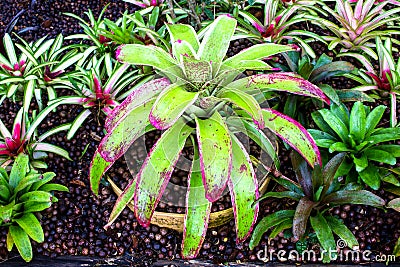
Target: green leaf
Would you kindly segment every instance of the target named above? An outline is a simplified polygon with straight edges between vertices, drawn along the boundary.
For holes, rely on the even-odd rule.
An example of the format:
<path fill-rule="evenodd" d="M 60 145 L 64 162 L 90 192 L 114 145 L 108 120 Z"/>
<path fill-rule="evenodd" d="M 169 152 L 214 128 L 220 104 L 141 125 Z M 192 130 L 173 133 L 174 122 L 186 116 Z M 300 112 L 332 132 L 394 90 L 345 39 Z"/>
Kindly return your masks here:
<path fill-rule="evenodd" d="M 281 138 L 306 159 L 310 166 L 314 166 L 316 164 L 322 164 L 319 150 L 314 140 L 304 127 L 299 123 L 291 118 L 272 109 L 264 109 L 262 110 L 264 118 L 265 126 L 274 133 Z"/>
<path fill-rule="evenodd" d="M 105 161 L 97 149 L 91 162 L 90 167 L 90 171 L 89 175 L 90 181 L 90 186 L 93 193 L 97 195 L 98 194 L 99 186 L 100 181 L 104 173 L 111 167 L 112 163 Z"/>
<path fill-rule="evenodd" d="M 14 162 L 13 167 L 12 167 L 9 179 L 9 184 L 13 189 L 16 188 L 20 181 L 25 177 L 29 167 L 29 158 L 28 156 L 24 154 L 20 154 L 16 159 Z"/>
<path fill-rule="evenodd" d="M 221 92 L 217 94 L 217 97 L 224 99 L 234 104 L 240 108 L 244 110 L 252 116 L 253 120 L 257 124 L 260 129 L 264 129 L 264 122 L 261 108 L 257 101 L 250 95 L 239 90 L 235 89 L 226 89 L 221 91 Z"/>
<path fill-rule="evenodd" d="M 39 187 L 47 183 L 52 180 L 55 176 L 56 174 L 52 172 L 47 172 L 43 174 L 42 173 L 42 178 L 41 180 L 36 182 L 31 186 L 30 191 L 36 191 L 40 188 Z"/>
<path fill-rule="evenodd" d="M 281 222 L 281 223 L 274 227 L 274 228 L 271 232 L 269 236 L 270 239 L 273 239 L 278 236 L 278 234 L 284 231 L 284 230 L 292 228 L 293 222 L 294 221 L 290 218 Z"/>
<path fill-rule="evenodd" d="M 33 212 L 37 212 L 42 211 L 50 207 L 53 204 L 50 202 L 27 202 L 25 203 L 24 204 L 24 208 L 23 206 L 24 213 Z"/>
<path fill-rule="evenodd" d="M 368 115 L 366 119 L 366 131 L 365 136 L 366 138 L 370 136 L 381 119 L 386 109 L 386 107 L 382 105 L 380 105 L 372 110 Z"/>
<path fill-rule="evenodd" d="M 9 253 L 12 249 L 14 244 L 14 241 L 11 235 L 10 231 L 8 231 L 7 236 L 6 244 L 8 252 L 9 250 Z"/>
<path fill-rule="evenodd" d="M 343 221 L 336 218 L 332 216 L 325 216 L 325 218 L 329 226 L 334 233 L 339 236 L 342 240 L 346 241 L 347 246 L 351 249 L 355 250 L 358 249 L 359 244 L 357 240 L 353 234 L 347 227 L 343 222 Z"/>
<path fill-rule="evenodd" d="M 389 208 L 391 208 L 399 212 L 400 212 L 400 198 L 397 198 L 392 200 L 387 204 L 388 209 Z"/>
<path fill-rule="evenodd" d="M 339 136 L 342 141 L 346 142 L 348 139 L 349 132 L 346 125 L 332 112 L 326 109 L 321 109 L 323 110 L 318 110 L 318 111 L 321 115 L 326 123 L 328 124 L 330 128 L 334 130 L 335 133 Z"/>
<path fill-rule="evenodd" d="M 394 248 L 393 253 L 396 257 L 399 257 L 400 255 L 400 238 L 399 238 Z"/>
<path fill-rule="evenodd" d="M 368 159 L 369 160 L 371 160 L 384 163 L 391 165 L 395 165 L 396 163 L 396 158 L 390 153 L 384 150 L 379 149 L 381 148 L 380 146 L 376 146 L 376 147 L 365 150 L 364 153 Z"/>
<path fill-rule="evenodd" d="M 258 205 L 258 201 L 254 206 L 254 202 L 259 198 L 258 183 L 255 172 L 253 168 L 251 160 L 242 143 L 233 135 L 231 135 L 232 145 L 232 168 L 228 184 L 230 190 L 234 215 L 238 242 L 242 242 L 247 239 L 251 232 L 257 218 L 259 208 Z"/>
<path fill-rule="evenodd" d="M 377 167 L 371 164 L 369 164 L 368 167 L 363 170 L 364 171 L 359 172 L 359 174 L 364 183 L 371 187 L 373 190 L 377 190 L 380 188 L 381 180 L 380 176 L 379 176 Z"/>
<path fill-rule="evenodd" d="M 205 198 L 205 190 L 203 185 L 197 148 L 194 148 L 195 153 L 192 164 L 191 172 L 188 178 L 189 187 L 187 191 L 186 200 L 186 212 L 184 222 L 183 244 L 182 251 L 182 256 L 189 259 L 197 256 L 205 237 L 208 226 L 212 203 Z"/>
<path fill-rule="evenodd" d="M 309 200 L 308 197 L 303 197 L 299 202 L 296 208 L 296 211 L 294 215 L 293 222 L 293 235 L 296 240 L 302 239 L 304 235 L 307 228 L 307 223 L 311 213 L 312 209 L 316 206 L 315 202 Z"/>
<path fill-rule="evenodd" d="M 295 212 L 294 210 L 281 210 L 269 215 L 268 215 L 261 220 L 256 227 L 252 235 L 249 245 L 250 250 L 253 250 L 259 243 L 263 234 L 269 229 L 283 222 L 284 221 L 293 217 Z"/>
<path fill-rule="evenodd" d="M 51 184 L 46 184 L 40 187 L 39 190 L 47 192 L 56 191 L 69 192 L 69 191 L 68 187 L 64 186 L 60 184 L 59 184 L 49 183 Z"/>
<path fill-rule="evenodd" d="M 31 213 L 25 213 L 23 216 L 15 220 L 17 223 L 29 236 L 31 238 L 37 242 L 40 243 L 44 241 L 44 235 L 43 230 L 37 218 Z"/>
<path fill-rule="evenodd" d="M 335 252 L 336 254 L 336 243 L 333 236 L 332 231 L 328 224 L 326 220 L 321 213 L 318 213 L 315 217 L 310 217 L 310 221 L 311 225 L 315 232 L 320 243 L 324 250 L 325 250 L 329 253 Z"/>
<path fill-rule="evenodd" d="M 15 194 L 19 192 L 24 189 L 30 185 L 43 179 L 43 176 L 39 174 L 32 174 L 25 176 L 18 184 L 14 191 L 15 193 Z"/>
<path fill-rule="evenodd" d="M 236 20 L 226 15 L 221 15 L 215 20 L 206 28 L 204 37 L 202 41 L 198 50 L 198 55 L 201 60 L 211 62 L 214 76 L 218 73 L 219 69 L 224 58 L 228 50 L 230 42 L 235 30 L 236 26 Z"/>
<path fill-rule="evenodd" d="M 328 204 L 328 203 L 332 206 L 346 204 L 352 204 L 367 205 L 377 207 L 381 207 L 385 205 L 385 201 L 381 198 L 374 194 L 368 191 L 364 190 L 343 190 L 334 192 L 326 196 L 321 204 Z"/>
<path fill-rule="evenodd" d="M 53 198 L 52 194 L 42 191 L 36 191 L 32 192 L 28 192 L 24 194 L 19 198 L 19 202 L 26 202 L 30 201 L 41 202 L 51 202 Z"/>
<path fill-rule="evenodd" d="M 325 132 L 331 136 L 335 136 L 336 135 L 334 131 L 332 129 L 326 122 L 322 116 L 318 111 L 314 111 L 316 112 L 312 112 L 311 115 L 315 124 L 317 125 L 319 129 L 320 129 L 324 132 Z"/>
<path fill-rule="evenodd" d="M 336 92 L 341 102 L 352 102 L 356 101 L 369 102 L 374 102 L 375 100 L 363 92 L 351 89 L 339 89 L 341 90 L 336 90 Z"/>
<path fill-rule="evenodd" d="M 345 143 L 341 142 L 337 142 L 333 143 L 333 144 L 329 146 L 329 151 L 330 153 L 337 152 L 351 152 L 352 150 L 353 149 L 349 148 L 348 147 Z"/>
<path fill-rule="evenodd" d="M 189 92 L 184 89 L 184 87 L 176 84 L 172 84 L 172 85 L 165 89 L 158 97 L 153 106 L 149 116 L 149 119 L 152 125 L 161 130 L 168 128 L 176 122 L 186 110 L 188 108 L 198 99 L 199 93 L 197 92 Z"/>
<path fill-rule="evenodd" d="M 19 226 L 10 226 L 9 230 L 12 238 L 19 252 L 23 259 L 27 262 L 31 261 L 31 260 L 33 256 L 31 244 L 28 236 L 23 229 Z"/>
<path fill-rule="evenodd" d="M 350 134 L 354 137 L 355 141 L 359 143 L 359 142 L 363 141 L 366 133 L 366 115 L 365 111 L 364 106 L 361 102 L 355 102 L 353 106 L 350 116 L 349 130 Z"/>
<path fill-rule="evenodd" d="M 197 140 L 199 145 L 200 159 L 200 163 L 202 170 L 203 183 L 206 190 L 206 198 L 211 202 L 217 201 L 222 194 L 227 184 L 232 166 L 232 149 L 231 140 L 228 129 L 220 114 L 216 112 L 208 119 L 203 120 L 196 118 L 197 132 Z"/>
<path fill-rule="evenodd" d="M 362 153 L 358 159 L 355 155 L 351 155 L 353 159 L 354 164 L 355 162 L 356 170 L 357 172 L 361 172 L 368 167 L 368 159 L 365 153 Z"/>
<path fill-rule="evenodd" d="M 144 162 L 141 169 L 136 178 L 137 182 L 135 196 L 135 212 L 138 222 L 143 226 L 147 227 L 150 223 L 151 218 L 155 209 L 172 174 L 174 167 L 185 144 L 187 138 L 191 133 L 193 129 L 185 124 L 183 121 L 179 121 L 162 134 L 162 135 L 154 146 Z M 119 214 L 127 203 L 128 202 L 120 202 L 120 199 L 124 198 L 126 194 L 133 196 L 134 188 L 128 186 L 120 196 L 117 201 L 112 213 Z"/>
<path fill-rule="evenodd" d="M 389 153 L 393 156 L 397 158 L 398 157 L 400 157 L 400 145 L 381 145 L 373 147 L 377 149 L 383 150 Z"/>
<path fill-rule="evenodd" d="M 307 164 L 307 163 L 299 154 L 294 152 L 291 156 L 291 160 L 294 173 L 295 172 L 297 180 L 301 186 L 304 193 L 307 197 L 311 198 L 313 195 L 313 185 L 311 169 Z"/>

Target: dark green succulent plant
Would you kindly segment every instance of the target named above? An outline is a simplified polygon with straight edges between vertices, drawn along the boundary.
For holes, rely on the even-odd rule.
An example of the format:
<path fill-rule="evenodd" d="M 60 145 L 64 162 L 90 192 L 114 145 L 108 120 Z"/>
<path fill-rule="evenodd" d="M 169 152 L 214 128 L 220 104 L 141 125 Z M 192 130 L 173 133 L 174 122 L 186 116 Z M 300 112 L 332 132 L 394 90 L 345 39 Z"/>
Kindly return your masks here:
<path fill-rule="evenodd" d="M 42 211 L 50 207 L 52 203 L 57 202 L 57 198 L 52 195 L 51 191 L 68 191 L 68 188 L 59 184 L 49 183 L 56 174 L 49 172 L 41 174 L 29 169 L 29 160 L 28 156 L 21 154 L 16 159 L 9 175 L 5 169 L 0 168 L 0 227 L 8 227 L 7 242 L 7 248 L 10 252 L 15 244 L 24 261 L 30 261 L 32 258 L 32 249 L 29 237 L 39 243 L 44 241 L 44 233 L 39 221 L 33 213 Z"/>
<path fill-rule="evenodd" d="M 309 133 L 315 138 L 318 147 L 327 149 L 329 153 L 345 152 L 347 156 L 337 175 L 339 176 L 346 175 L 346 182 L 363 182 L 375 190 L 379 189 L 381 184 L 381 180 L 387 178 L 393 179 L 388 168 L 378 167 L 376 163 L 385 163 L 391 165 L 396 165 L 396 158 L 400 157 L 400 146 L 393 144 L 381 144 L 400 139 L 400 128 L 396 127 L 377 127 L 382 118 L 386 107 L 381 105 L 372 110 L 360 102 L 355 102 L 350 113 L 345 105 L 331 105 L 330 109 L 322 109 L 312 113 L 313 120 L 320 130 L 314 129 L 309 129 Z M 388 181 L 394 183 L 399 181 Z"/>
<path fill-rule="evenodd" d="M 314 230 L 323 250 L 329 252 L 336 253 L 336 244 L 333 233 L 345 241 L 351 249 L 358 247 L 358 242 L 353 234 L 344 224 L 340 219 L 330 215 L 328 211 L 333 207 L 344 204 L 357 204 L 381 207 L 385 206 L 385 201 L 376 195 L 366 190 L 361 190 L 359 185 L 353 184 L 342 185 L 337 178 L 335 178 L 337 171 L 346 157 L 346 153 L 340 153 L 335 156 L 322 168 L 317 164 L 312 170 L 302 158 L 296 153 L 292 155 L 292 164 L 296 174 L 297 182 L 286 180 L 280 178 L 276 181 L 288 190 L 280 192 L 269 192 L 263 196 L 260 200 L 270 197 L 281 198 L 289 198 L 299 202 L 295 210 L 281 210 L 263 218 L 256 227 L 250 241 L 250 249 L 254 249 L 260 241 L 263 234 L 273 227 L 268 237 L 273 238 L 286 229 L 292 229 L 292 233 L 295 240 L 303 240 L 306 233 L 312 229 Z M 328 262 L 329 258 L 325 256 L 324 261 Z"/>

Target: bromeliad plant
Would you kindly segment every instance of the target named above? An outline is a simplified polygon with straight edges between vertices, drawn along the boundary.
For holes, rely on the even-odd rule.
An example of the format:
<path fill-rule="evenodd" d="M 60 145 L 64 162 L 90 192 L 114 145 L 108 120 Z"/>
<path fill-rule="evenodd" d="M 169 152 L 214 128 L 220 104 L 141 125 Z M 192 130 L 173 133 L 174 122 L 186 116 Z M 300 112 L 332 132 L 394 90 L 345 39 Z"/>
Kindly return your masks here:
<path fill-rule="evenodd" d="M 50 192 L 55 191 L 63 191 L 68 192 L 68 188 L 60 184 L 48 183 L 54 178 L 55 174 L 50 172 L 40 174 L 29 168 L 29 159 L 27 155 L 20 154 L 16 159 L 9 175 L 4 168 L 0 168 L 0 227 L 7 227 L 8 231 L 6 243 L 8 251 L 11 251 L 15 243 L 20 254 L 25 261 L 30 262 L 33 256 L 30 238 L 39 243 L 44 242 L 44 233 L 39 221 L 35 215 L 35 213 L 42 211 L 50 207 L 58 199 Z"/>
<path fill-rule="evenodd" d="M 351 6 L 350 2 L 346 0 L 336 0 L 336 10 L 333 10 L 326 5 L 322 6 L 324 10 L 335 18 L 339 23 L 337 24 L 319 16 L 307 16 L 311 23 L 314 23 L 332 32 L 336 36 L 323 36 L 324 40 L 329 42 L 328 49 L 332 50 L 338 45 L 342 46 L 340 52 L 346 52 L 350 50 L 355 51 L 363 51 L 372 58 L 378 59 L 376 53 L 370 48 L 375 46 L 370 41 L 377 36 L 388 37 L 393 34 L 399 34 L 399 28 L 389 26 L 385 31 L 378 28 L 384 25 L 388 25 L 399 18 L 397 14 L 400 12 L 400 8 L 395 8 L 388 10 L 383 9 L 390 1 L 384 1 L 374 6 L 375 0 L 358 0 L 355 6 Z M 365 57 L 363 60 L 367 60 Z"/>
<path fill-rule="evenodd" d="M 37 101 L 40 111 L 43 107 L 42 94 L 42 90 L 47 90 L 48 100 L 52 100 L 56 98 L 56 88 L 71 88 L 67 77 L 75 75 L 73 72 L 67 72 L 66 70 L 83 57 L 83 54 L 79 53 L 77 49 L 80 45 L 73 45 L 63 46 L 63 36 L 59 34 L 58 38 L 46 40 L 46 36 L 33 43 L 28 43 L 20 37 L 21 44 L 18 43 L 14 44 L 10 36 L 6 34 L 3 40 L 6 48 L 7 58 L 0 54 L 0 67 L 4 70 L 0 75 L 0 85 L 6 87 L 5 91 L 7 97 L 11 97 L 18 100 L 18 91 L 23 97 L 23 105 L 26 113 L 28 110 L 34 95 Z M 15 47 L 21 52 L 18 58 Z"/>
<path fill-rule="evenodd" d="M 310 56 L 315 57 L 315 53 L 308 43 L 308 42 L 317 41 L 325 42 L 321 36 L 305 30 L 289 30 L 289 27 L 297 23 L 307 21 L 306 15 L 308 11 L 315 15 L 315 10 L 319 10 L 314 7 L 317 1 L 300 1 L 286 7 L 282 6 L 279 1 L 271 0 L 264 0 L 264 20 L 262 23 L 250 13 L 245 10 L 238 10 L 239 15 L 238 20 L 243 28 L 239 28 L 239 32 L 250 32 L 250 34 L 241 35 L 242 37 L 271 42 L 280 43 L 284 40 L 290 40 L 299 44 Z M 310 39 L 300 38 L 300 36 L 306 37 Z"/>
<path fill-rule="evenodd" d="M 29 155 L 30 163 L 33 168 L 47 168 L 47 164 L 42 160 L 47 157 L 47 153 L 54 153 L 66 158 L 66 159 L 71 160 L 67 151 L 57 146 L 44 142 L 45 139 L 50 136 L 61 131 L 67 130 L 70 128 L 70 124 L 61 125 L 38 136 L 37 128 L 50 112 L 60 103 L 60 101 L 46 107 L 43 111 L 36 115 L 36 112 L 33 112 L 31 119 L 22 107 L 15 117 L 12 132 L 11 134 L 0 119 L 0 166 L 5 167 L 12 163 L 17 156 L 21 154 Z"/>
<path fill-rule="evenodd" d="M 244 132 L 257 143 L 277 162 L 277 158 L 270 142 L 262 131 L 265 127 L 270 129 L 301 153 L 311 165 L 320 162 L 319 152 L 313 140 L 300 124 L 288 117 L 274 110 L 267 108 L 261 108 L 256 96 L 275 91 L 281 91 L 314 97 L 329 102 L 327 98 L 319 88 L 304 80 L 285 73 L 256 75 L 235 80 L 244 69 L 270 69 L 268 65 L 261 60 L 274 54 L 296 49 L 292 47 L 268 43 L 256 45 L 232 57 L 224 59 L 236 27 L 236 20 L 226 15 L 219 17 L 204 30 L 202 42 L 191 26 L 182 24 L 166 25 L 171 37 L 172 55 L 157 47 L 134 44 L 122 46 L 117 51 L 118 60 L 127 63 L 154 67 L 164 78 L 153 80 L 136 89 L 120 106 L 116 107 L 106 121 L 107 135 L 103 138 L 93 159 L 90 171 L 90 181 L 93 192 L 98 193 L 100 179 L 104 173 L 117 159 L 123 155 L 134 141 L 146 132 L 154 128 L 165 131 L 150 152 L 136 177 L 131 181 L 117 200 L 106 227 L 110 226 L 130 201 L 134 200 L 135 214 L 140 225 L 149 226 L 154 211 L 170 178 L 176 162 L 186 142 L 193 146 L 195 158 L 193 162 L 189 182 L 182 254 L 186 258 L 195 257 L 204 239 L 210 214 L 211 203 L 219 199 L 228 185 L 232 197 L 238 242 L 242 241 L 249 236 L 258 213 L 258 205 L 252 205 L 258 197 L 258 186 L 254 169 L 244 145 L 236 137 L 235 132 Z"/>
<path fill-rule="evenodd" d="M 264 233 L 271 229 L 273 230 L 267 236 L 272 239 L 277 236 L 280 232 L 292 228 L 292 233 L 295 240 L 302 241 L 305 237 L 307 232 L 314 230 L 323 250 L 327 252 L 324 258 L 324 262 L 329 262 L 330 260 L 327 254 L 332 250 L 332 256 L 337 250 L 333 234 L 335 234 L 345 241 L 347 245 L 350 249 L 357 249 L 359 245 L 354 235 L 345 225 L 341 220 L 329 214 L 329 210 L 333 207 L 345 204 L 356 204 L 367 205 L 377 207 L 382 207 L 386 204 L 383 199 L 368 191 L 359 189 L 361 187 L 354 184 L 341 185 L 336 176 L 339 168 L 346 156 L 346 153 L 340 153 L 332 158 L 323 168 L 317 165 L 311 170 L 304 160 L 297 153 L 292 155 L 292 163 L 298 183 L 280 178 L 276 181 L 289 190 L 280 192 L 267 192 L 260 200 L 271 197 L 278 198 L 289 198 L 299 202 L 295 210 L 281 210 L 267 216 L 261 220 L 254 230 L 250 243 L 250 249 L 254 249 L 260 241 Z"/>
<path fill-rule="evenodd" d="M 354 90 L 363 91 L 380 91 L 382 95 L 389 94 L 391 101 L 391 109 L 390 123 L 391 127 L 395 127 L 397 124 L 397 97 L 400 93 L 400 60 L 395 61 L 392 52 L 392 42 L 390 38 L 387 38 L 383 44 L 381 38 L 376 37 L 376 49 L 378 54 L 379 66 L 379 72 L 376 72 L 371 62 L 369 61 L 365 61 L 357 55 L 350 53 L 344 54 L 358 58 L 365 68 L 365 70 L 359 71 L 359 76 L 352 75 L 348 75 L 348 77 L 361 83 L 361 85 L 354 88 Z"/>
<path fill-rule="evenodd" d="M 396 158 L 400 157 L 400 146 L 392 144 L 381 144 L 386 142 L 400 139 L 400 128 L 397 127 L 377 128 L 386 108 L 385 106 L 381 105 L 372 110 L 360 102 L 355 102 L 350 113 L 345 105 L 331 105 L 330 110 L 326 109 L 322 109 L 312 113 L 313 120 L 320 130 L 314 129 L 309 129 L 309 132 L 316 141 L 317 145 L 322 148 L 328 149 L 329 153 L 341 152 L 345 152 L 347 156 L 338 173 L 339 176 L 346 175 L 346 182 L 363 182 L 375 190 L 379 189 L 381 184 L 381 180 L 396 184 L 398 184 L 398 180 L 392 181 L 393 175 L 388 175 L 390 171 L 386 168 L 376 166 L 375 162 L 396 165 Z"/>

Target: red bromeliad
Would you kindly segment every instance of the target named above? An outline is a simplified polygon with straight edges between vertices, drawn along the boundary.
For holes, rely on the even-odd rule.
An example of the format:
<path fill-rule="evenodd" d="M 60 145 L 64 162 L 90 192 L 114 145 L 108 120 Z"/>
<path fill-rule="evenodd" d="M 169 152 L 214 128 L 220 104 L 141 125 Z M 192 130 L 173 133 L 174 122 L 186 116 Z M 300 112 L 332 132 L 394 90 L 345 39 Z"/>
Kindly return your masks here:
<path fill-rule="evenodd" d="M 17 122 L 14 126 L 12 136 L 6 136 L 3 144 L 0 141 L 0 155 L 5 155 L 9 157 L 14 157 L 24 151 L 24 146 L 27 140 L 23 139 L 23 138 L 25 134 L 24 130 L 21 134 L 21 124 Z"/>

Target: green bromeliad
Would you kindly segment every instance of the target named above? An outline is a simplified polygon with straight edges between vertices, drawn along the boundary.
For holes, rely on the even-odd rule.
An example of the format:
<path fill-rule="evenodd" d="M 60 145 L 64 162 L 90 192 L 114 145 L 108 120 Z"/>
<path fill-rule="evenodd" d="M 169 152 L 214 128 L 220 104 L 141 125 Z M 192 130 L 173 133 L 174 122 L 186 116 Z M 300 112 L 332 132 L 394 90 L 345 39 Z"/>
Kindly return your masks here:
<path fill-rule="evenodd" d="M 134 141 L 148 131 L 156 129 L 165 130 L 148 155 L 136 177 L 131 180 L 117 200 L 106 227 L 112 224 L 128 203 L 133 200 L 136 218 L 141 225 L 146 226 L 150 224 L 152 215 L 168 183 L 183 148 L 188 145 L 194 147 L 194 156 L 189 177 L 187 194 L 182 257 L 191 258 L 196 256 L 205 237 L 212 203 L 221 197 L 227 187 L 230 191 L 234 213 L 238 242 L 245 240 L 250 235 L 258 214 L 258 204 L 253 204 L 259 196 L 256 173 L 250 157 L 236 133 L 243 133 L 253 140 L 274 160 L 275 164 L 279 164 L 273 145 L 262 130 L 266 128 L 273 132 L 301 154 L 311 166 L 321 162 L 318 149 L 313 139 L 301 125 L 289 117 L 269 108 L 262 108 L 265 104 L 265 98 L 284 92 L 313 97 L 329 103 L 328 99 L 318 87 L 292 73 L 282 73 L 262 74 L 241 78 L 240 74 L 246 69 L 259 70 L 268 70 L 272 68 L 262 60 L 277 53 L 296 50 L 296 47 L 268 43 L 255 45 L 227 59 L 226 54 L 236 28 L 236 20 L 226 15 L 219 17 L 211 24 L 197 34 L 191 26 L 179 24 L 167 25 L 172 49 L 171 54 L 155 46 L 147 46 L 136 44 L 122 45 L 117 52 L 117 59 L 122 62 L 153 67 L 162 77 L 148 82 L 139 87 L 123 102 L 112 111 L 105 124 L 107 133 L 101 142 L 93 159 L 90 174 L 92 192 L 98 193 L 100 179 L 113 163 L 125 153 Z"/>

